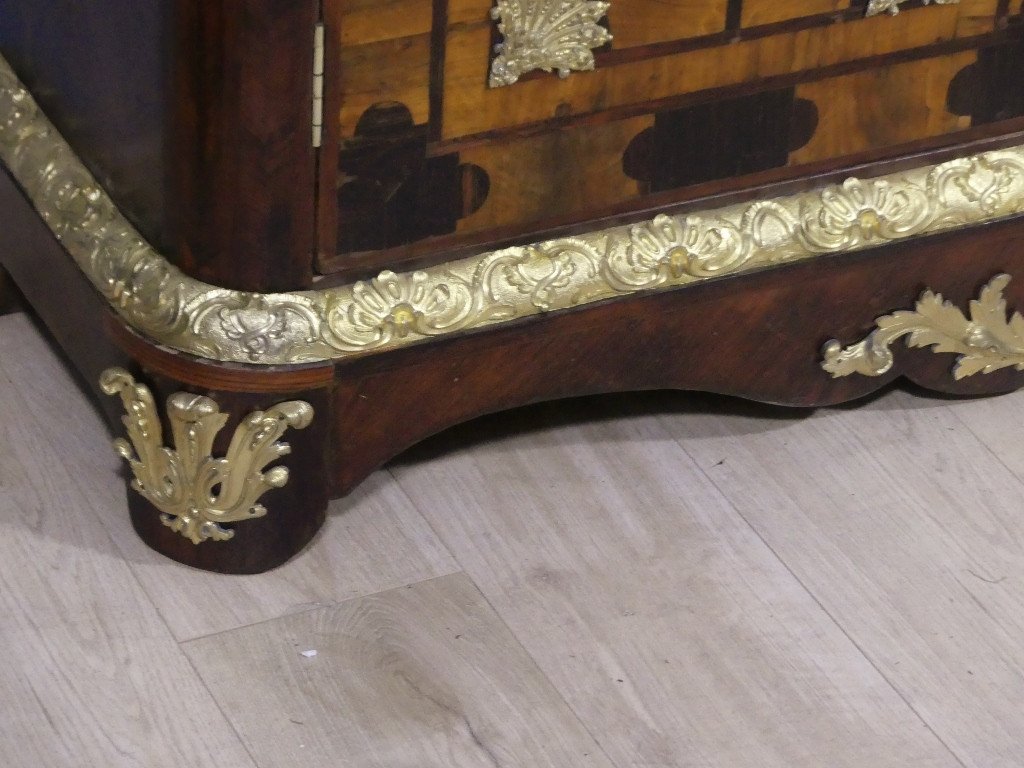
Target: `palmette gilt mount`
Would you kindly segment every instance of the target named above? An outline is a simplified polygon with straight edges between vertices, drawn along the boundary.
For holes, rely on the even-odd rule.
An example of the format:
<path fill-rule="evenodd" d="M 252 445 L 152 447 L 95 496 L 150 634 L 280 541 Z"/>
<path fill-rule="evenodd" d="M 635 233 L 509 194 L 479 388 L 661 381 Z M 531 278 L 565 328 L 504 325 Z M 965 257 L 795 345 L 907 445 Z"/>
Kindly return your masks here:
<path fill-rule="evenodd" d="M 549 72 L 555 71 L 564 78 L 574 71 L 589 71 L 595 68 L 594 49 L 599 48 L 612 40 L 611 32 L 599 23 L 610 7 L 610 3 L 598 0 L 497 0 L 492 16 L 503 39 L 496 47 L 489 80 L 490 87 L 512 86 L 523 74 L 538 70 Z"/>
<path fill-rule="evenodd" d="M 869 0 L 866 12 L 866 16 L 870 17 L 886 13 L 896 16 L 900 11 L 899 6 L 910 0 Z M 933 3 L 937 5 L 958 4 L 961 0 L 923 0 L 924 6 Z"/>
<path fill-rule="evenodd" d="M 43 114 L 7 64 L 0 57 L 0 156 L 57 238 L 83 272 L 126 323 L 162 345 L 211 360 L 270 365 L 329 361 L 391 350 L 445 336 L 608 300 L 673 289 L 747 271 L 888 244 L 1024 212 L 1024 145 L 871 179 L 854 179 L 801 194 L 687 214 L 658 216 L 655 220 L 490 252 L 409 273 L 383 272 L 373 280 L 319 290 L 269 294 L 245 293 L 212 286 L 188 277 L 154 250 L 132 227 Z"/>
<path fill-rule="evenodd" d="M 1007 308 L 1003 293 L 1011 278 L 1004 273 L 993 278 L 980 292 L 979 298 L 970 302 L 969 317 L 939 294 L 928 290 L 921 295 L 914 310 L 899 311 L 877 318 L 875 330 L 860 342 L 844 348 L 838 340 L 832 340 L 825 346 L 822 367 L 836 378 L 857 374 L 868 376 L 880 376 L 890 371 L 894 364 L 892 346 L 899 338 L 906 337 L 906 346 L 914 348 L 931 348 L 936 353 L 949 353 L 958 355 L 953 371 L 956 381 L 979 373 L 987 373 L 1011 367 L 1024 372 L 1024 318 L 1018 312 L 1007 318 Z"/>
<path fill-rule="evenodd" d="M 113 368 L 103 372 L 100 383 L 105 394 L 121 396 L 126 412 L 123 421 L 129 438 L 115 440 L 116 451 L 129 462 L 134 477 L 130 486 L 160 511 L 162 523 L 197 545 L 207 540 L 226 541 L 234 537 L 234 531 L 222 526 L 265 516 L 268 510 L 257 501 L 270 489 L 283 487 L 288 481 L 289 469 L 279 466 L 263 472 L 268 465 L 290 453 L 289 445 L 278 440 L 288 428 L 303 429 L 313 421 L 313 407 L 304 401 L 288 401 L 248 415 L 236 429 L 224 458 L 214 458 L 212 444 L 229 419 L 210 398 L 186 393 L 174 393 L 167 400 L 167 417 L 172 431 L 173 447 L 165 447 L 160 416 L 151 391 L 122 369 Z"/>

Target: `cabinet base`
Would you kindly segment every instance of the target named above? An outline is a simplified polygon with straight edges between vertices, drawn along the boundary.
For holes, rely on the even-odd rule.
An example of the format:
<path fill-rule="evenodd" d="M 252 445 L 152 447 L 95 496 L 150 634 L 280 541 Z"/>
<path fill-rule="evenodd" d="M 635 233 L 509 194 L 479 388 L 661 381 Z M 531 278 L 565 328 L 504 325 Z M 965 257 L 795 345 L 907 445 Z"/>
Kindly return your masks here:
<path fill-rule="evenodd" d="M 124 434 L 122 405 L 99 391 L 100 375 L 108 368 L 119 365 L 151 390 L 157 407 L 178 392 L 206 398 L 227 418 L 202 455 L 214 460 L 232 455 L 231 437 L 245 417 L 291 400 L 307 403 L 317 415 L 307 428 L 287 433 L 291 451 L 264 466 L 286 466 L 291 474 L 286 484 L 272 483 L 258 500 L 267 513 L 222 525 L 231 537 L 194 543 L 168 522 L 167 514 L 134 490 L 129 492 L 132 524 L 151 547 L 189 566 L 230 573 L 254 573 L 278 566 L 304 547 L 322 524 L 328 499 L 346 494 L 375 469 L 425 437 L 478 416 L 531 403 L 581 395 L 645 389 L 700 390 L 807 408 L 862 398 L 900 376 L 940 393 L 975 395 L 1008 392 L 1024 383 L 1016 363 L 1024 321 L 1008 322 L 1005 305 L 1024 308 L 1024 218 L 1018 217 L 851 253 L 839 254 L 659 292 L 542 315 L 377 354 L 303 366 L 249 366 L 201 359 L 154 344 L 126 326 L 73 263 L 11 178 L 1 175 L 0 202 L 6 225 L 0 229 L 0 261 L 94 391 L 117 437 Z M 928 289 L 943 294 L 922 311 L 933 314 L 906 332 L 922 349 L 893 343 L 891 360 L 868 370 L 824 370 L 826 344 L 835 339 L 840 348 L 858 344 L 875 329 L 877 319 L 898 311 L 911 312 Z M 982 290 L 996 275 L 1018 276 L 1018 280 L 996 284 L 987 295 Z M 988 361 L 978 365 L 974 350 Z"/>

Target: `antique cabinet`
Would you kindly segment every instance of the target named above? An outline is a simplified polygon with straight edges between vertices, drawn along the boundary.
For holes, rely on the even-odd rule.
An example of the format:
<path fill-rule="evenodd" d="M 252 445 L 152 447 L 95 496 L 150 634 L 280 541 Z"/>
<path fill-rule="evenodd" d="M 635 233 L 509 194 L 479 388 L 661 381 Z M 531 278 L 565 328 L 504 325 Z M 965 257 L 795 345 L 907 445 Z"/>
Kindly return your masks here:
<path fill-rule="evenodd" d="M 628 389 L 702 389 L 802 407 L 850 401 L 902 376 L 940 392 L 997 393 L 1019 387 L 1024 366 L 1024 321 L 1013 312 L 1024 292 L 1024 209 L 1024 24 L 1020 0 L 227 0 L 108 0 L 86 4 L 0 0 L 0 262 L 98 393 L 129 465 L 132 524 L 149 545 L 187 564 L 229 572 L 254 572 L 278 565 L 306 544 L 321 524 L 327 499 L 345 494 L 382 463 L 431 433 L 487 412 L 547 399 Z"/>

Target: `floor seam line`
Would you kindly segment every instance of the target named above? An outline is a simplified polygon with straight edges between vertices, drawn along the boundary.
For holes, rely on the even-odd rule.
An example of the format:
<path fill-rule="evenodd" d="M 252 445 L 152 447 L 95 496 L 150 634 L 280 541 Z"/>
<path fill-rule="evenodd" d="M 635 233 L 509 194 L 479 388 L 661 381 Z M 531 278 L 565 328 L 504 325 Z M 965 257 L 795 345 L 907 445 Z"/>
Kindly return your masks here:
<path fill-rule="evenodd" d="M 246 630 L 266 624 L 294 617 L 303 616 L 320 610 L 337 608 L 348 603 L 377 596 L 400 589 L 421 585 L 437 580 L 464 573 L 464 569 L 447 573 L 439 574 L 420 579 L 400 583 L 367 593 L 321 603 L 309 606 L 300 610 L 284 613 L 278 616 L 270 617 L 256 621 L 179 640 L 178 644 L 184 646 L 237 631 Z"/>
<path fill-rule="evenodd" d="M 677 443 L 695 463 L 700 471 L 726 501 L 729 506 L 782 566 L 836 627 L 853 647 L 908 708 L 913 715 L 917 718 L 957 763 L 962 768 L 970 768 L 922 715 L 890 678 L 882 670 L 875 661 L 853 637 L 821 600 L 797 574 L 790 565 L 741 511 L 719 484 L 687 450 L 678 439 Z"/>
<path fill-rule="evenodd" d="M 567 709 L 576 721 L 613 768 L 620 768 L 619 764 L 609 755 L 604 746 L 595 734 L 547 673 L 536 658 L 523 643 L 518 635 L 509 624 L 505 617 L 494 605 L 490 599 L 458 558 L 442 535 L 422 512 L 415 500 L 401 489 L 434 535 L 446 548 L 479 595 L 501 624 L 509 633 L 515 642 L 523 651 L 550 688 Z M 400 480 L 388 468 L 387 470 L 396 484 L 400 486 Z"/>

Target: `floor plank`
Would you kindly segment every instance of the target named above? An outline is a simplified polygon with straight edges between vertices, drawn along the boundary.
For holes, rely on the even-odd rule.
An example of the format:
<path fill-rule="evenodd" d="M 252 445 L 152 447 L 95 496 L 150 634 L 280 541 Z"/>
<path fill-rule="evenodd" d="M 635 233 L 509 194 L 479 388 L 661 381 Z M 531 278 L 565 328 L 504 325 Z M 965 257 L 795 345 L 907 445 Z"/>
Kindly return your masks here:
<path fill-rule="evenodd" d="M 957 401 L 950 406 L 949 412 L 988 449 L 993 460 L 1009 469 L 1019 478 L 1024 479 L 1024 450 L 1021 438 L 1024 427 L 1024 419 L 1020 416 L 1024 411 L 1024 390 L 1003 396 Z"/>
<path fill-rule="evenodd" d="M 492 604 L 619 767 L 667 768 L 714 766 L 771 768 L 958 765 L 952 756 L 713 487 L 654 416 L 600 419 L 601 410 L 578 404 L 555 405 L 500 417 L 443 436 L 391 470 Z"/>
<path fill-rule="evenodd" d="M 0 319 L 0 333 L 18 353 L 4 362 L 20 382 L 28 413 L 35 426 L 51 443 L 61 446 L 62 459 L 74 473 L 97 479 L 85 489 L 107 530 L 180 641 L 262 621 L 456 571 L 457 566 L 406 497 L 385 472 L 371 478 L 350 497 L 332 503 L 328 523 L 309 548 L 284 567 L 259 576 L 213 578 L 207 573 L 185 568 L 150 550 L 137 536 L 129 523 L 120 463 L 110 446 L 110 438 L 95 408 L 77 388 L 62 363 L 23 314 Z M 63 394 L 58 408 L 46 391 L 38 391 L 31 382 L 48 381 Z"/>
<path fill-rule="evenodd" d="M 151 768 L 255 766 L 99 522 L 88 489 L 105 481 L 101 477 L 79 473 L 63 452 L 63 444 L 52 441 L 31 417 L 23 394 L 30 392 L 47 402 L 56 419 L 69 407 L 67 379 L 24 379 L 8 364 L 17 357 L 38 355 L 38 340 L 17 330 L 25 325 L 17 319 L 0 318 L 0 503 L 0 764 L 6 768 L 77 768 L 84 766 Z"/>
<path fill-rule="evenodd" d="M 182 568 L 145 549 L 128 526 L 118 463 L 98 418 L 34 326 L 18 315 L 0 318 L 0 621 L 0 766 L 382 766 L 597 766 L 604 768 L 947 766 L 1006 768 L 1024 766 L 1024 716 L 1017 705 L 1024 694 L 1024 457 L 1017 418 L 1024 396 L 950 403 L 894 392 L 861 407 L 779 419 L 763 408 L 686 395 L 652 395 L 547 406 L 479 422 L 441 437 L 384 473 L 335 508 L 326 533 L 294 563 L 262 577 L 224 578 Z M 217 693 L 215 702 L 174 639 L 190 639 L 186 652 Z"/>
<path fill-rule="evenodd" d="M 314 768 L 516 768 L 612 768 L 601 751 L 465 575 L 453 575 L 263 624 L 189 642 L 184 647 L 263 766 Z M 315 658 L 301 655 L 315 649 Z"/>
<path fill-rule="evenodd" d="M 684 413 L 664 417 L 662 423 L 892 683 L 965 765 L 981 768 L 1018 768 L 1024 764 L 1024 635 L 1024 484 L 982 445 L 967 425 L 981 429 L 977 403 L 947 403 L 895 390 L 861 408 L 824 411 L 802 421 L 772 421 L 760 407 L 717 412 L 713 401 L 707 414 Z M 995 450 L 1020 468 L 1020 442 L 1007 439 L 1024 402 L 1022 394 L 989 402 L 990 426 L 1003 419 L 1002 439 L 992 438 Z"/>

